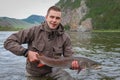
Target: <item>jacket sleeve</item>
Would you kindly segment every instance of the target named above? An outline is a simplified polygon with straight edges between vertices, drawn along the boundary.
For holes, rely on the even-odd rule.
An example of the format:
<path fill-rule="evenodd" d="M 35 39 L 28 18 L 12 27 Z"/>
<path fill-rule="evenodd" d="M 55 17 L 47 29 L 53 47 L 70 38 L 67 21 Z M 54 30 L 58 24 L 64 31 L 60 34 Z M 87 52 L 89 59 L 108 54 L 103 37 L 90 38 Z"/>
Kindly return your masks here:
<path fill-rule="evenodd" d="M 4 48 L 10 51 L 16 55 L 23 56 L 24 56 L 26 51 L 28 50 L 22 46 L 22 44 L 27 43 L 29 43 L 33 36 L 34 32 L 34 28 L 29 28 L 31 29 L 22 30 L 16 33 L 15 33 L 8 37 L 4 43 Z"/>
<path fill-rule="evenodd" d="M 68 34 L 64 44 L 63 49 L 63 53 L 64 57 L 68 57 L 72 56 L 74 52 L 73 52 L 71 43 L 70 36 Z"/>

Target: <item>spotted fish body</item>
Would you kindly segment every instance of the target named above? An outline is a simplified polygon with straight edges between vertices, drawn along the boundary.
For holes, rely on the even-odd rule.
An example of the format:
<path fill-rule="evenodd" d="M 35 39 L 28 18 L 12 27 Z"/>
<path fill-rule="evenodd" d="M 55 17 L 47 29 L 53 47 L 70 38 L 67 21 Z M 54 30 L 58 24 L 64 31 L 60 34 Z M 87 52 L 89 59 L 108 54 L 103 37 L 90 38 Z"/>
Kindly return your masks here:
<path fill-rule="evenodd" d="M 57 59 L 47 57 L 43 55 L 39 55 L 38 58 L 42 64 L 44 64 L 48 66 L 53 67 L 67 68 L 71 68 L 72 61 L 76 60 L 77 61 L 78 61 L 80 68 L 79 66 L 78 73 L 79 73 L 81 69 L 91 68 L 94 69 L 101 68 L 99 67 L 101 64 L 97 62 L 87 58 L 81 57 L 64 57 Z"/>

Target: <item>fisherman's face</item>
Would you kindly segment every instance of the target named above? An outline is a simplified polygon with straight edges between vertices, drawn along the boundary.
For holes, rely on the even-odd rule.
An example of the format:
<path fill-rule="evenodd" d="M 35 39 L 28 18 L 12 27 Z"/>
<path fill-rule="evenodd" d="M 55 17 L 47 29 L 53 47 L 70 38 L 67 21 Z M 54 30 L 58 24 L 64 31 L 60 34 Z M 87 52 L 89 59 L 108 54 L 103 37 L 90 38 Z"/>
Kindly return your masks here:
<path fill-rule="evenodd" d="M 52 10 L 51 9 L 47 15 L 46 14 L 46 19 L 47 23 L 51 30 L 52 29 L 56 29 L 60 23 L 61 21 L 61 12 Z"/>

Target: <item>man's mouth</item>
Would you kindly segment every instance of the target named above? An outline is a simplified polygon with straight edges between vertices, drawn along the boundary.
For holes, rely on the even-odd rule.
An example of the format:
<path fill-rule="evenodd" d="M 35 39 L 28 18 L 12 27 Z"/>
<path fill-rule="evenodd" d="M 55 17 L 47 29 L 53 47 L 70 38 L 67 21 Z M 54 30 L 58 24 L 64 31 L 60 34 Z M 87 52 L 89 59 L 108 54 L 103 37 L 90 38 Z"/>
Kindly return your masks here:
<path fill-rule="evenodd" d="M 55 24 L 50 24 L 54 27 L 57 25 Z"/>

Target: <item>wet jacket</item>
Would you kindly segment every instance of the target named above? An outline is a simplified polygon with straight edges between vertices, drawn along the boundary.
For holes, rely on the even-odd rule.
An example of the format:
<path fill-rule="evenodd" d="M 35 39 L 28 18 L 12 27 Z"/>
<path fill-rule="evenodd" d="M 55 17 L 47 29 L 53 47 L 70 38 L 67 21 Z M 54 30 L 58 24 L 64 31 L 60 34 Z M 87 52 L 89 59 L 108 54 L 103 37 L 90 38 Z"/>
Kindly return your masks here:
<path fill-rule="evenodd" d="M 16 33 L 15 33 L 8 37 L 4 43 L 4 47 L 8 50 L 17 55 L 22 55 L 20 56 L 24 55 L 23 56 L 25 55 L 27 50 L 36 51 L 34 52 L 42 53 L 46 56 L 54 58 L 59 58 L 61 56 L 67 57 L 72 55 L 73 54 L 71 45 L 70 38 L 67 33 L 64 32 L 64 29 L 62 25 L 60 23 L 57 29 L 55 30 L 51 30 L 48 26 L 46 22 L 42 23 L 41 25 L 32 27 L 32 28 L 20 31 Z M 28 61 L 27 60 L 26 66 L 27 72 L 33 75 L 40 75 L 45 74 L 49 72 L 51 72 L 51 67 L 45 66 L 41 68 L 37 67 L 38 63 L 31 63 Z M 28 47 L 29 48 L 25 48 L 25 47 L 21 45 L 25 43 L 27 43 Z"/>

